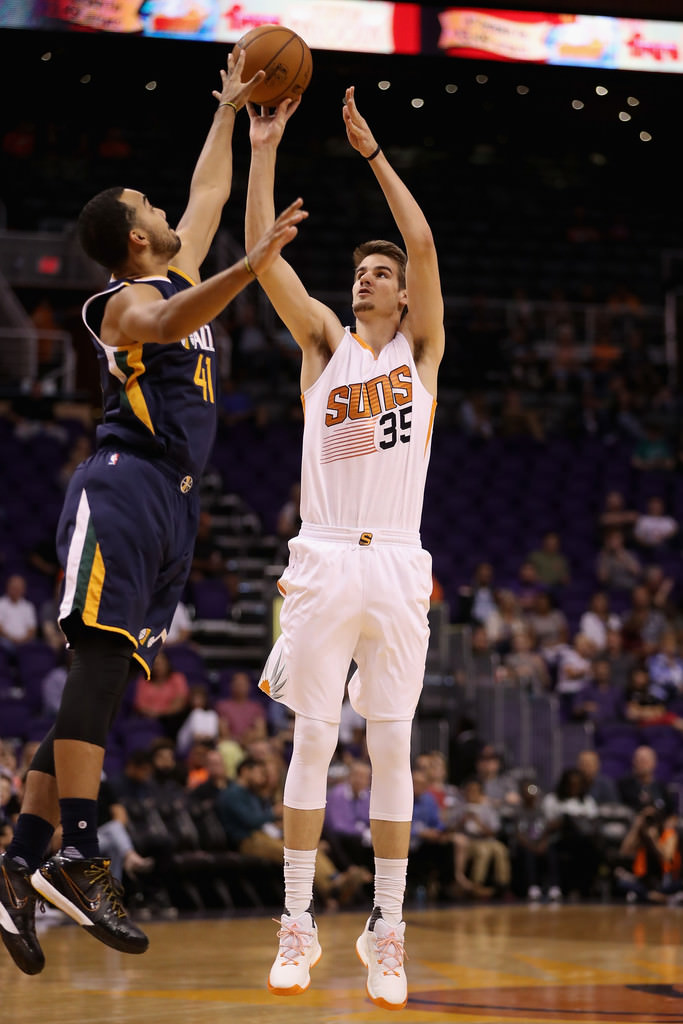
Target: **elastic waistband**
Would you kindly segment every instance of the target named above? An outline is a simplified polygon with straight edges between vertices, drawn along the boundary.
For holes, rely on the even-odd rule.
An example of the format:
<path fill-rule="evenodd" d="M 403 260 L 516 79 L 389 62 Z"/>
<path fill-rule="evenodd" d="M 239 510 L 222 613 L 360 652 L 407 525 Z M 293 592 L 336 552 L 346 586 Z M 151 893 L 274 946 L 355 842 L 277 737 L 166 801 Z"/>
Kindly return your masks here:
<path fill-rule="evenodd" d="M 421 547 L 420 533 L 408 531 L 399 531 L 382 529 L 378 530 L 338 527 L 331 527 L 307 523 L 303 523 L 298 535 L 321 540 L 366 546 L 377 544 L 388 545 L 400 545 Z"/>

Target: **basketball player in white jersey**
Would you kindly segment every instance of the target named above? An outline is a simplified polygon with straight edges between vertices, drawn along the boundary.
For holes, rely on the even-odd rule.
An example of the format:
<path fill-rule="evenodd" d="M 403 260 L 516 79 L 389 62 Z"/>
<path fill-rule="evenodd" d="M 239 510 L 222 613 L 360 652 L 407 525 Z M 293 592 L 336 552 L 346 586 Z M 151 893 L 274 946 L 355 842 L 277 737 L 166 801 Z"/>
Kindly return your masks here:
<path fill-rule="evenodd" d="M 375 861 L 375 906 L 355 949 L 368 970 L 367 992 L 375 1004 L 400 1010 L 407 1002 L 402 913 L 413 801 L 410 755 L 411 724 L 423 682 L 428 636 L 427 615 L 432 584 L 430 555 L 421 548 L 419 531 L 437 388 L 437 372 L 444 348 L 443 305 L 436 252 L 430 228 L 413 196 L 390 165 L 356 106 L 353 86 L 346 91 L 343 115 L 349 142 L 370 164 L 403 240 L 407 254 L 389 241 L 363 243 L 354 253 L 355 272 L 352 295 L 355 329 L 345 328 L 331 309 L 311 297 L 290 265 L 281 256 L 258 278 L 276 311 L 302 349 L 301 390 L 305 413 L 301 485 L 301 531 L 290 543 L 290 562 L 278 585 L 285 596 L 281 616 L 282 633 L 265 666 L 260 686 L 295 711 L 294 745 L 284 793 L 285 908 L 279 933 L 280 946 L 269 976 L 269 990 L 286 996 L 306 990 L 321 950 L 311 904 L 315 858 L 325 811 L 327 769 L 337 743 L 340 712 L 350 660 L 359 668 L 349 685 L 352 704 L 367 719 L 367 745 L 372 764 L 370 815 Z M 284 101 L 272 115 L 249 107 L 252 151 L 246 217 L 246 247 L 272 224 L 276 150 L 296 103 Z"/>

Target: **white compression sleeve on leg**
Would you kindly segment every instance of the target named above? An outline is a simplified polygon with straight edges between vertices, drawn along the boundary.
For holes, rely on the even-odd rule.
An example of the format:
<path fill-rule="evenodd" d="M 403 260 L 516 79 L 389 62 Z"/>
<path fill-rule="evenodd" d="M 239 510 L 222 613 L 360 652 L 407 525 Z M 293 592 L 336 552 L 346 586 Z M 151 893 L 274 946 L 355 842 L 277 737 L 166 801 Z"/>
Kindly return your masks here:
<path fill-rule="evenodd" d="M 338 724 L 320 721 L 297 715 L 295 721 L 292 755 L 285 782 L 283 802 L 287 807 L 304 810 L 312 810 L 324 808 L 326 804 L 327 778 L 329 765 L 337 745 L 339 728 Z"/>
<path fill-rule="evenodd" d="M 370 819 L 401 822 L 412 821 L 413 805 L 413 785 L 410 759 L 412 720 L 395 721 L 368 721 L 366 730 L 368 751 L 372 765 L 372 778 L 370 804 Z"/>

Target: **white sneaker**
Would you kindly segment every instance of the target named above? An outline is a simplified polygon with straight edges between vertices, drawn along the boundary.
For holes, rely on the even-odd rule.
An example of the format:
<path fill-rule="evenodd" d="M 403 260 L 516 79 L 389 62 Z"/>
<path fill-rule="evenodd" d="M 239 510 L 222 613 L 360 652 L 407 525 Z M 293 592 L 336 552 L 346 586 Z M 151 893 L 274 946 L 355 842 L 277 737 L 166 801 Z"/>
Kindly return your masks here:
<path fill-rule="evenodd" d="M 385 1009 L 394 1010 L 401 1010 L 407 1004 L 407 980 L 403 966 L 405 922 L 395 925 L 389 925 L 382 919 L 380 908 L 375 908 L 356 944 L 356 951 L 362 963 L 368 968 L 367 991 L 369 997 L 374 1004 Z"/>
<path fill-rule="evenodd" d="M 542 891 L 540 887 L 536 885 L 528 887 L 527 898 L 530 902 L 539 902 L 542 898 Z"/>
<path fill-rule="evenodd" d="M 557 886 L 551 886 L 548 892 L 548 899 L 552 902 L 562 902 L 562 890 Z"/>
<path fill-rule="evenodd" d="M 307 911 L 295 918 L 285 914 L 281 915 L 278 937 L 280 941 L 278 953 L 271 968 L 268 980 L 268 989 L 276 995 L 296 995 L 305 991 L 310 985 L 310 970 L 320 959 L 322 952 L 318 939 L 317 927 L 311 913 Z"/>

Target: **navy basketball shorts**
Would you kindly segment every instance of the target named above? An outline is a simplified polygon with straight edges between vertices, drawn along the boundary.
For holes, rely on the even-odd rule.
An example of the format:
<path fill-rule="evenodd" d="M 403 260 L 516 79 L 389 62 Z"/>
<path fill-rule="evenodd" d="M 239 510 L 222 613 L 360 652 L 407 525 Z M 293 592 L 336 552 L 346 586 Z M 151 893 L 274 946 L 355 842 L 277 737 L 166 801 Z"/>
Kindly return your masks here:
<path fill-rule="evenodd" d="M 190 570 L 199 518 L 199 489 L 195 481 L 158 460 L 148 460 L 130 452 L 108 447 L 97 452 L 77 468 L 69 483 L 57 530 L 57 549 L 65 574 L 59 614 L 60 626 L 73 646 L 83 625 L 119 633 L 129 638 L 135 647 L 134 656 L 147 672 L 165 639 Z"/>

